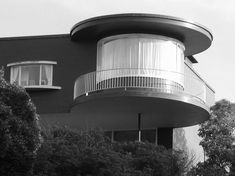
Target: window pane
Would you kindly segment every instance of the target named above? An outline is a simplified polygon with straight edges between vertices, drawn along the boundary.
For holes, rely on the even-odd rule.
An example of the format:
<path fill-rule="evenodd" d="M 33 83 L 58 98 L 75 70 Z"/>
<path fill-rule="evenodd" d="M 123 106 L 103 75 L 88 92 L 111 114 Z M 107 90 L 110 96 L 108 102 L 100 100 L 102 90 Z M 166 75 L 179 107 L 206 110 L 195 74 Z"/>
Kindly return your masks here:
<path fill-rule="evenodd" d="M 153 130 L 142 130 L 141 133 L 141 139 L 143 142 L 147 142 L 146 141 L 151 143 L 155 143 L 156 137 L 156 129 L 151 129 Z"/>
<path fill-rule="evenodd" d="M 15 66 L 10 69 L 12 69 L 11 72 L 11 83 L 16 82 L 18 85 L 19 83 L 19 69 L 20 71 L 19 66 Z"/>
<path fill-rule="evenodd" d="M 136 130 L 129 130 L 127 131 L 114 131 L 114 140 L 117 141 L 121 142 L 136 141 L 138 140 L 138 131 Z M 156 137 L 156 129 L 149 129 L 147 130 L 141 130 L 141 141 L 146 142 L 155 143 Z M 112 137 L 112 133 L 111 131 L 107 131 L 106 130 L 105 135 L 111 139 Z"/>
<path fill-rule="evenodd" d="M 42 65 L 41 78 L 41 85 L 52 85 L 52 66 L 50 65 Z"/>
<path fill-rule="evenodd" d="M 22 66 L 21 69 L 21 84 L 22 86 L 39 85 L 39 80 L 40 70 L 40 66 L 38 65 L 29 65 L 25 66 Z"/>

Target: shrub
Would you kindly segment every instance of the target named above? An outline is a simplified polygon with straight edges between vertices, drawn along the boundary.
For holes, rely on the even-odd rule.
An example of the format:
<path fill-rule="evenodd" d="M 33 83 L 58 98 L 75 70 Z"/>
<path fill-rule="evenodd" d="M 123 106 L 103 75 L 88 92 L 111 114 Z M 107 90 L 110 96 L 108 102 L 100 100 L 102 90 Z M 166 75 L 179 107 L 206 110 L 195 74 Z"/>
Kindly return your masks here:
<path fill-rule="evenodd" d="M 117 143 L 119 142 L 112 143 L 104 134 L 101 130 L 78 131 L 67 128 L 62 128 L 56 127 L 44 133 L 44 141 L 38 152 L 37 160 L 35 164 L 34 174 L 38 176 L 60 176 L 64 175 L 69 176 L 131 176 L 137 176 L 180 175 L 183 173 L 182 157 L 180 158 L 182 153 L 165 149 L 164 147 L 148 143 L 131 142 L 127 143 Z"/>
<path fill-rule="evenodd" d="M 163 176 L 181 175 L 185 172 L 184 168 L 185 164 L 186 164 L 187 158 L 183 157 L 184 156 L 183 152 L 179 151 L 175 151 L 169 150 L 162 146 L 158 146 L 154 144 L 148 143 L 132 142 L 128 142 L 130 143 L 115 143 L 114 146 L 114 150 L 124 155 L 129 155 L 128 165 L 128 169 L 132 171 L 138 171 L 140 175 L 158 176 L 165 175 Z"/>
<path fill-rule="evenodd" d="M 82 131 L 73 130 L 65 127 L 61 128 L 56 127 L 44 133 L 44 141 L 38 152 L 37 162 L 35 164 L 34 175 L 46 175 L 50 176 L 54 175 L 58 176 L 67 175 L 65 176 L 90 175 L 121 175 L 121 169 L 118 167 L 122 164 L 122 160 L 118 153 L 114 152 L 111 148 L 111 143 L 108 139 L 102 132 L 98 130 Z"/>

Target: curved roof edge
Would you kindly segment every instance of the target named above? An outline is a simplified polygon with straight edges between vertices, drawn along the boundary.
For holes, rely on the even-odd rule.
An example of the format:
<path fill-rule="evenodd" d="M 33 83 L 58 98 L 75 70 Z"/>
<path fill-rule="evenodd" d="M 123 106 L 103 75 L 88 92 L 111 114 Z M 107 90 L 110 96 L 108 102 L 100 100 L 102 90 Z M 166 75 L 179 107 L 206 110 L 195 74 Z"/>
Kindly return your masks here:
<path fill-rule="evenodd" d="M 121 14 L 117 14 L 103 15 L 89 18 L 85 20 L 83 20 L 79 22 L 72 26 L 70 33 L 71 36 L 73 30 L 78 26 L 83 24 L 86 23 L 98 20 L 100 20 L 108 18 L 126 17 L 131 17 L 129 16 L 137 17 L 135 16 L 146 17 L 150 17 L 157 18 L 168 19 L 178 21 L 185 22 L 190 24 L 195 25 L 199 27 L 204 29 L 204 30 L 208 32 L 211 37 L 211 41 L 213 41 L 213 37 L 212 32 L 210 29 L 203 25 L 199 23 L 195 22 L 191 20 L 187 20 L 183 18 L 171 16 L 165 15 L 156 14 L 146 13 L 125 13 Z"/>
<path fill-rule="evenodd" d="M 72 40 L 87 39 L 93 39 L 98 40 L 102 38 L 114 35 L 132 33 L 145 33 L 163 35 L 177 39 L 184 43 L 186 47 L 185 55 L 188 56 L 196 54 L 201 52 L 209 48 L 213 40 L 213 36 L 209 29 L 199 24 L 192 21 L 181 18 L 174 17 L 162 15 L 153 14 L 135 13 L 127 13 L 123 14 L 117 14 L 101 16 L 95 17 L 82 21 L 78 23 L 73 26 L 70 32 L 70 36 Z"/>

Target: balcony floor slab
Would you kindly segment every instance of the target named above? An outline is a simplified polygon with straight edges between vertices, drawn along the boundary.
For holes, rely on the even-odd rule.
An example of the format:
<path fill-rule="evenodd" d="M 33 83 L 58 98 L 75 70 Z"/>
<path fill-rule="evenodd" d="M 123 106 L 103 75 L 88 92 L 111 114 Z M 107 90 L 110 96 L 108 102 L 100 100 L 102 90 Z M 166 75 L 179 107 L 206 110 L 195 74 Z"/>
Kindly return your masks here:
<path fill-rule="evenodd" d="M 86 124 L 90 127 L 100 127 L 109 130 L 114 129 L 118 130 L 123 129 L 136 129 L 138 113 L 142 113 L 142 129 L 149 129 L 161 127 L 184 127 L 198 124 L 208 119 L 209 115 L 209 108 L 205 106 L 202 102 L 192 97 L 186 95 L 180 94 L 158 93 L 153 91 L 139 90 L 131 90 L 119 89 L 117 90 L 108 90 L 97 92 L 76 98 L 73 106 L 71 109 L 71 115 L 78 118 L 79 123 Z"/>

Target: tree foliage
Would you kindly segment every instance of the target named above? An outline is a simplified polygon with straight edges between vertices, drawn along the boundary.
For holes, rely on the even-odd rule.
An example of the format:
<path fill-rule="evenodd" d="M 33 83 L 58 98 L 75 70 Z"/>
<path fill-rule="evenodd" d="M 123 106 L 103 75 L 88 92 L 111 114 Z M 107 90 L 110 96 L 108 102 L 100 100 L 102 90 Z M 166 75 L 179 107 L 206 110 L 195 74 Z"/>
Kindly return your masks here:
<path fill-rule="evenodd" d="M 204 150 L 207 158 L 205 162 L 196 164 L 198 165 L 191 170 L 191 175 L 200 175 L 198 176 L 211 175 L 215 176 L 217 175 L 222 176 L 228 174 L 229 168 L 231 165 L 231 157 L 230 157 L 233 146 L 234 139 L 233 134 L 232 136 L 235 126 L 235 105 L 227 100 L 221 100 L 216 103 L 211 109 L 211 115 L 209 120 L 200 125 L 199 136 L 202 137 L 202 141 L 200 143 Z"/>
<path fill-rule="evenodd" d="M 162 146 L 157 146 L 153 144 L 147 143 L 142 143 L 136 142 L 134 143 L 116 143 L 114 146 L 115 151 L 119 152 L 123 155 L 129 155 L 128 165 L 128 169 L 130 172 L 131 170 L 130 175 L 136 175 L 143 176 L 141 175 L 152 176 L 156 176 L 165 175 L 163 176 L 182 175 L 184 172 L 184 167 L 187 161 L 182 151 L 175 151 L 167 150 Z"/>
<path fill-rule="evenodd" d="M 3 72 L 1 69 L 0 74 L 0 175 L 8 176 L 17 175 L 29 175 L 32 170 L 36 150 L 39 146 L 40 139 L 39 132 L 39 127 L 37 121 L 37 116 L 35 108 L 29 96 L 24 89 L 6 82 L 3 77 Z"/>
<path fill-rule="evenodd" d="M 184 167 L 186 160 L 180 151 L 175 151 L 167 150 L 163 147 L 154 145 L 154 144 L 134 142 L 124 143 L 112 142 L 99 130 L 79 131 L 66 128 L 61 128 L 57 127 L 49 130 L 44 133 L 44 141 L 39 150 L 34 169 L 34 175 L 41 176 L 60 176 L 64 175 L 69 176 L 133 176 L 158 176 L 165 175 L 163 176 L 181 175 L 184 171 Z"/>

